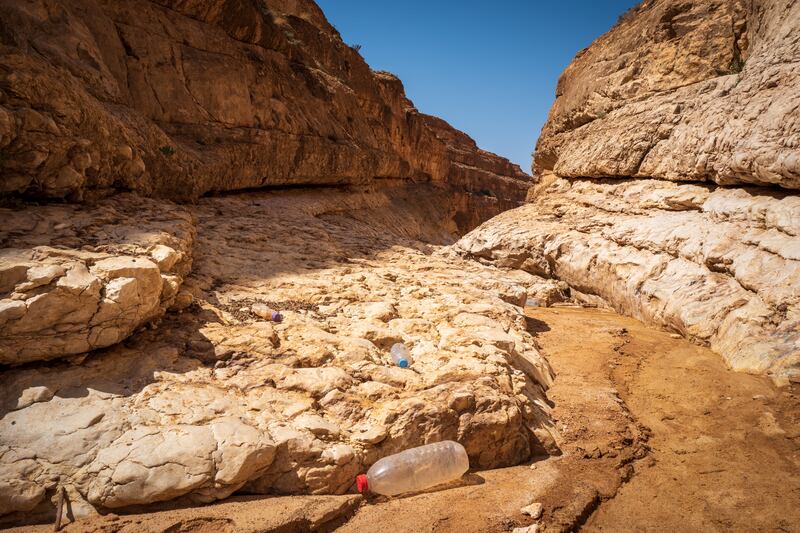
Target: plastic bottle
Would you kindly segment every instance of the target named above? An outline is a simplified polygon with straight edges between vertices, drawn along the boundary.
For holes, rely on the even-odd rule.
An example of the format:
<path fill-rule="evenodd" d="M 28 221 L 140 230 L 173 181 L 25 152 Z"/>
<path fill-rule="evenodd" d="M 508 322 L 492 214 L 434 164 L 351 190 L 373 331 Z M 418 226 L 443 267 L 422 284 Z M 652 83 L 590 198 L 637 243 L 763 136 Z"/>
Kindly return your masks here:
<path fill-rule="evenodd" d="M 266 320 L 270 320 L 278 323 L 282 322 L 283 318 L 281 313 L 270 308 L 267 305 L 258 303 L 252 306 L 251 311 L 255 314 Z"/>
<path fill-rule="evenodd" d="M 414 448 L 380 459 L 368 471 L 366 475 L 359 475 L 356 480 L 358 490 L 363 493 L 368 491 L 388 496 L 417 491 L 460 478 L 469 468 L 469 461 L 466 451 L 462 445 L 453 441 L 444 441 Z"/>
<path fill-rule="evenodd" d="M 395 343 L 390 350 L 390 354 L 392 359 L 395 364 L 402 368 L 408 368 L 412 364 L 413 360 L 408 350 L 403 343 Z"/>

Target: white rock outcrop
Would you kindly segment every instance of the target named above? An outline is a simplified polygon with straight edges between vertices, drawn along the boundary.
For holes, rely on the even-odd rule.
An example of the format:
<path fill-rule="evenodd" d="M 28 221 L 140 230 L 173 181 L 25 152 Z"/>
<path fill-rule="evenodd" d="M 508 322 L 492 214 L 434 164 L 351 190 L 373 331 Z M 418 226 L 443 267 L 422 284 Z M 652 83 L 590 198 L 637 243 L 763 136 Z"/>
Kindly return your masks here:
<path fill-rule="evenodd" d="M 194 227 L 189 212 L 173 204 L 123 195 L 87 208 L 71 205 L 52 205 L 35 208 L 1 208 L 0 248 L 0 363 L 10 365 L 76 355 L 115 344 L 126 338 L 136 329 L 162 314 L 174 300 L 184 277 L 191 267 L 191 249 L 194 237 Z"/>
<path fill-rule="evenodd" d="M 671 329 L 722 354 L 732 369 L 769 374 L 779 382 L 800 377 L 800 197 L 756 190 L 713 188 L 654 180 L 569 180 L 550 177 L 544 180 L 528 205 L 503 213 L 467 235 L 456 245 L 464 254 L 487 263 L 564 281 L 577 293 L 599 298 L 620 312 Z"/>
<path fill-rule="evenodd" d="M 425 187 L 422 195 L 404 200 L 387 193 L 324 192 L 208 199 L 189 209 L 197 224 L 193 269 L 182 287 L 196 303 L 180 312 L 167 313 L 156 328 L 139 331 L 124 342 L 69 363 L 63 361 L 5 370 L 0 395 L 0 500 L 6 523 L 44 519 L 53 513 L 56 486 L 63 485 L 77 515 L 168 501 L 209 502 L 237 491 L 288 494 L 341 494 L 352 488 L 355 476 L 381 457 L 419 444 L 455 438 L 466 446 L 473 469 L 516 464 L 535 454 L 557 453 L 545 392 L 553 377 L 549 366 L 538 352 L 520 307 L 527 296 L 563 298 L 563 285 L 522 272 L 508 272 L 462 259 L 446 248 L 427 244 L 417 237 L 443 239 L 452 228 L 449 223 L 414 226 L 419 220 L 445 221 L 440 212 L 447 198 Z M 104 284 L 106 295 L 114 279 L 135 279 L 131 254 L 92 261 L 84 276 L 115 276 Z M 393 366 L 388 351 L 393 342 L 406 342 L 415 361 L 409 370 Z M 283 323 L 270 322 L 251 310 L 260 304 L 283 313 Z M 164 257 L 159 254 L 140 261 L 155 271 Z"/>

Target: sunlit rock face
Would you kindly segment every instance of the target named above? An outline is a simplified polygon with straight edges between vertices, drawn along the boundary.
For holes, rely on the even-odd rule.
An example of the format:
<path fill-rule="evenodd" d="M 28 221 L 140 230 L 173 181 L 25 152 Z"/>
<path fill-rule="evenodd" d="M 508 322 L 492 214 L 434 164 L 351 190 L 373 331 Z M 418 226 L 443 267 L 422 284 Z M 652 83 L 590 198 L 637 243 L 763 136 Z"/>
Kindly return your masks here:
<path fill-rule="evenodd" d="M 123 510 L 173 500 L 196 504 L 223 498 L 234 492 L 296 494 L 340 494 L 350 489 L 355 477 L 378 458 L 414 446 L 447 438 L 464 443 L 474 469 L 514 465 L 532 456 L 558 452 L 545 392 L 554 376 L 528 332 L 521 306 L 527 298 L 558 299 L 564 285 L 519 271 L 509 272 L 461 258 L 444 245 L 457 238 L 457 229 L 447 211 L 446 192 L 417 186 L 379 192 L 305 191 L 210 198 L 176 212 L 171 204 L 161 204 L 162 218 L 194 222 L 191 269 L 162 319 L 120 343 L 81 358 L 4 370 L 0 402 L 0 496 L 5 524 L 53 517 L 56 484 L 65 486 L 74 513 L 80 516 L 108 510 Z M 158 223 L 144 228 L 133 223 L 117 236 L 130 238 L 123 260 L 109 248 L 107 257 L 76 258 L 108 298 L 110 291 L 98 265 L 125 263 L 124 279 L 141 279 L 129 264 L 135 256 L 157 285 L 161 245 L 144 246 L 161 235 Z M 388 350 L 395 342 L 405 342 L 414 360 L 408 370 L 393 366 Z M 59 282 L 77 267 L 58 262 L 59 271 L 42 294 L 61 294 Z M 105 232 L 116 233 L 120 212 L 108 208 Z M 266 319 L 264 309 L 280 310 L 284 317 L 280 324 Z M 139 207 L 154 209 L 155 200 Z"/>
<path fill-rule="evenodd" d="M 483 210 L 483 219 L 523 200 L 530 177 L 509 161 L 479 149 L 471 139 L 441 120 L 419 113 L 405 96 L 401 81 L 389 73 L 372 71 L 355 49 L 345 44 L 312 1 L 213 0 L 171 1 L 25 0 L 0 2 L 2 60 L 0 71 L 0 193 L 40 198 L 89 198 L 123 189 L 172 199 L 193 200 L 206 193 L 273 186 L 379 183 L 386 178 L 433 182 L 463 194 L 475 194 L 472 205 Z"/>
<path fill-rule="evenodd" d="M 642 177 L 681 181 L 709 181 L 724 185 L 752 184 L 800 189 L 800 101 L 800 2 L 771 0 L 684 1 L 648 0 L 632 10 L 611 30 L 578 54 L 559 80 L 556 98 L 534 154 L 537 174 L 552 172 L 565 177 Z"/>
<path fill-rule="evenodd" d="M 0 524 L 52 520 L 58 488 L 64 486 L 73 515 L 146 508 L 165 502 L 206 503 L 235 493 L 340 494 L 352 487 L 354 476 L 382 456 L 428 442 L 454 438 L 466 445 L 473 468 L 512 465 L 536 455 L 558 452 L 545 394 L 553 374 L 528 333 L 521 307 L 529 296 L 550 302 L 566 299 L 566 284 L 465 261 L 444 247 L 501 210 L 523 204 L 531 178 L 511 162 L 478 148 L 473 140 L 438 118 L 420 113 L 405 96 L 401 80 L 389 73 L 372 71 L 354 48 L 347 45 L 313 2 L 305 0 L 192 0 L 188 1 L 0 0 L 0 373 Z M 406 342 L 415 360 L 408 371 L 392 366 L 388 351 L 392 342 Z M 269 321 L 274 309 L 284 314 L 283 323 Z"/>
<path fill-rule="evenodd" d="M 663 326 L 720 353 L 734 370 L 768 373 L 780 381 L 800 377 L 800 292 L 800 197 L 769 194 L 756 190 L 710 188 L 655 180 L 612 180 L 598 181 L 557 179 L 541 190 L 530 204 L 501 214 L 464 237 L 457 245 L 463 254 L 490 263 L 564 281 L 587 301 L 599 301 L 652 324 Z"/>
<path fill-rule="evenodd" d="M 800 200 L 796 194 L 800 183 L 800 1 L 694 1 L 646 1 L 624 15 L 615 27 L 577 55 L 559 79 L 556 99 L 537 145 L 534 162 L 539 181 L 529 192 L 530 204 L 498 216 L 464 238 L 457 246 L 465 255 L 569 283 L 574 296 L 603 304 L 682 334 L 719 352 L 734 369 L 769 374 L 780 383 L 800 379 Z"/>

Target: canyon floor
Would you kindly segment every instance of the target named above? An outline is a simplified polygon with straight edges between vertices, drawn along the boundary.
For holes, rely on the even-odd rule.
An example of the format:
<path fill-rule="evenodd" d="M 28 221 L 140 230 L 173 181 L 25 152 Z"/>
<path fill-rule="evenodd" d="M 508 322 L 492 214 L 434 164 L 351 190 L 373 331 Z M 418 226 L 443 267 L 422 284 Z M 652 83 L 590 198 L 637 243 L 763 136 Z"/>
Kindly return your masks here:
<path fill-rule="evenodd" d="M 527 326 L 557 374 L 549 393 L 564 455 L 514 467 L 472 472 L 454 487 L 388 500 L 376 497 L 368 501 L 356 495 L 261 498 L 239 497 L 216 505 L 126 516 L 113 515 L 67 525 L 63 531 L 303 531 L 318 530 L 395 532 L 506 531 L 538 522 L 544 531 L 584 530 L 591 531 L 794 531 L 800 520 L 800 400 L 796 386 L 777 388 L 767 378 L 729 371 L 718 355 L 634 320 L 600 308 L 526 308 Z M 537 521 L 520 513 L 520 508 L 532 502 L 541 502 L 544 515 Z M 49 525 L 16 529 L 20 531 L 50 531 Z"/>
<path fill-rule="evenodd" d="M 800 0 L 646 0 L 621 15 L 613 27 L 578 54 L 563 73 L 533 155 L 533 176 L 412 103 L 397 75 L 372 69 L 312 0 L 0 0 L 0 529 L 106 532 L 326 532 L 796 531 L 800 529 Z M 354 479 L 385 456 L 446 439 L 463 444 L 471 470 L 450 485 L 394 498 L 357 494 Z M 400 368 L 390 357 L 395 343 L 405 344 L 414 361 Z M 523 51 L 535 71 L 547 46 Z M 500 101 L 487 93 L 475 107 Z"/>

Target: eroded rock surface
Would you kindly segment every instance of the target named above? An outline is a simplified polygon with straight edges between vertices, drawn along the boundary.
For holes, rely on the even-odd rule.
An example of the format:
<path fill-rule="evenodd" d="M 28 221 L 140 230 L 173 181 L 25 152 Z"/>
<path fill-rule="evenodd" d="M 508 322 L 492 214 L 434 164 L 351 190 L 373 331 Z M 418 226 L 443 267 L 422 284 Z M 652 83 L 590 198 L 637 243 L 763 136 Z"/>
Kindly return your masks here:
<path fill-rule="evenodd" d="M 194 199 L 206 193 L 278 185 L 363 184 L 386 178 L 434 182 L 471 196 L 472 208 L 481 207 L 484 218 L 524 199 L 529 177 L 509 161 L 478 149 L 474 142 L 439 119 L 419 113 L 405 96 L 401 81 L 389 73 L 372 71 L 355 49 L 347 45 L 311 0 L 156 0 L 144 2 L 80 0 L 5 0 L 0 3 L 0 130 L 0 194 L 73 199 L 102 195 L 121 189 L 175 199 Z"/>
<path fill-rule="evenodd" d="M 535 171 L 540 174 L 550 171 L 565 177 L 651 177 L 670 180 L 713 181 L 720 184 L 743 184 L 775 185 L 792 189 L 800 188 L 800 2 L 772 0 L 694 0 L 679 2 L 668 0 L 647 0 L 624 16 L 614 28 L 576 56 L 559 80 L 556 100 L 538 143 L 535 156 Z"/>
<path fill-rule="evenodd" d="M 15 364 L 81 354 L 112 345 L 126 338 L 137 328 L 157 317 L 175 301 L 184 277 L 191 268 L 191 251 L 195 230 L 191 215 L 184 208 L 165 202 L 141 199 L 132 195 L 121 195 L 90 208 L 72 205 L 54 205 L 39 207 L 0 208 L 0 332 L 0 364 Z"/>
<path fill-rule="evenodd" d="M 501 266 L 567 282 L 574 290 L 602 300 L 619 311 L 653 324 L 665 326 L 722 354 L 733 369 L 769 373 L 779 382 L 800 377 L 800 197 L 788 195 L 767 194 L 758 190 L 712 188 L 655 180 L 599 181 L 552 179 L 549 185 L 542 184 L 531 204 L 502 214 L 465 236 L 457 245 L 466 255 Z"/>
<path fill-rule="evenodd" d="M 0 512 L 3 523 L 50 519 L 58 487 L 63 486 L 76 517 L 100 511 L 141 509 L 162 502 L 209 502 L 237 492 L 340 494 L 350 489 L 355 475 L 380 457 L 414 445 L 449 438 L 464 442 L 474 468 L 516 464 L 534 454 L 557 453 L 544 393 L 553 375 L 529 336 L 520 307 L 529 297 L 548 302 L 565 299 L 566 284 L 468 262 L 440 247 L 488 217 L 523 200 L 531 178 L 509 161 L 479 149 L 471 139 L 442 120 L 417 112 L 395 75 L 372 71 L 309 0 L 210 0 L 184 1 L 0 0 L 0 192 L 5 206 L 0 211 L 0 364 L 4 364 L 0 394 Z M 341 188 L 204 199 L 208 193 L 295 185 L 337 185 Z M 389 345 L 406 341 L 416 361 L 409 371 L 390 366 Z M 33 205 L 43 199 L 86 203 Z M 284 323 L 270 322 L 273 309 L 285 315 Z"/>
<path fill-rule="evenodd" d="M 77 515 L 173 500 L 206 502 L 225 497 L 234 492 L 340 494 L 352 488 L 354 476 L 380 457 L 425 442 L 455 438 L 466 446 L 473 469 L 515 464 L 535 454 L 556 453 L 545 393 L 553 375 L 535 347 L 520 306 L 528 296 L 547 299 L 564 287 L 520 271 L 510 273 L 462 259 L 434 243 L 451 242 L 456 225 L 440 212 L 446 203 L 441 191 L 400 188 L 392 192 L 255 194 L 204 200 L 190 210 L 198 225 L 193 268 L 182 289 L 194 294 L 194 303 L 180 312 L 168 313 L 157 328 L 144 330 L 120 345 L 92 353 L 81 364 L 55 363 L 5 371 L 0 396 L 0 499 L 7 521 L 38 520 L 52 513 L 56 485 L 64 485 Z M 392 366 L 388 351 L 393 342 L 406 342 L 415 360 L 410 370 Z M 282 312 L 282 324 L 263 320 L 262 305 Z"/>
<path fill-rule="evenodd" d="M 793 193 L 800 185 L 800 2 L 769 0 L 686 1 L 646 0 L 623 16 L 614 28 L 578 54 L 559 80 L 556 99 L 537 145 L 533 164 L 540 181 L 529 190 L 529 205 L 504 213 L 465 237 L 458 245 L 465 255 L 566 282 L 577 297 L 610 305 L 619 311 L 665 327 L 718 351 L 734 369 L 768 373 L 780 383 L 800 377 L 800 253 L 800 199 Z M 675 182 L 710 182 L 701 186 Z"/>

